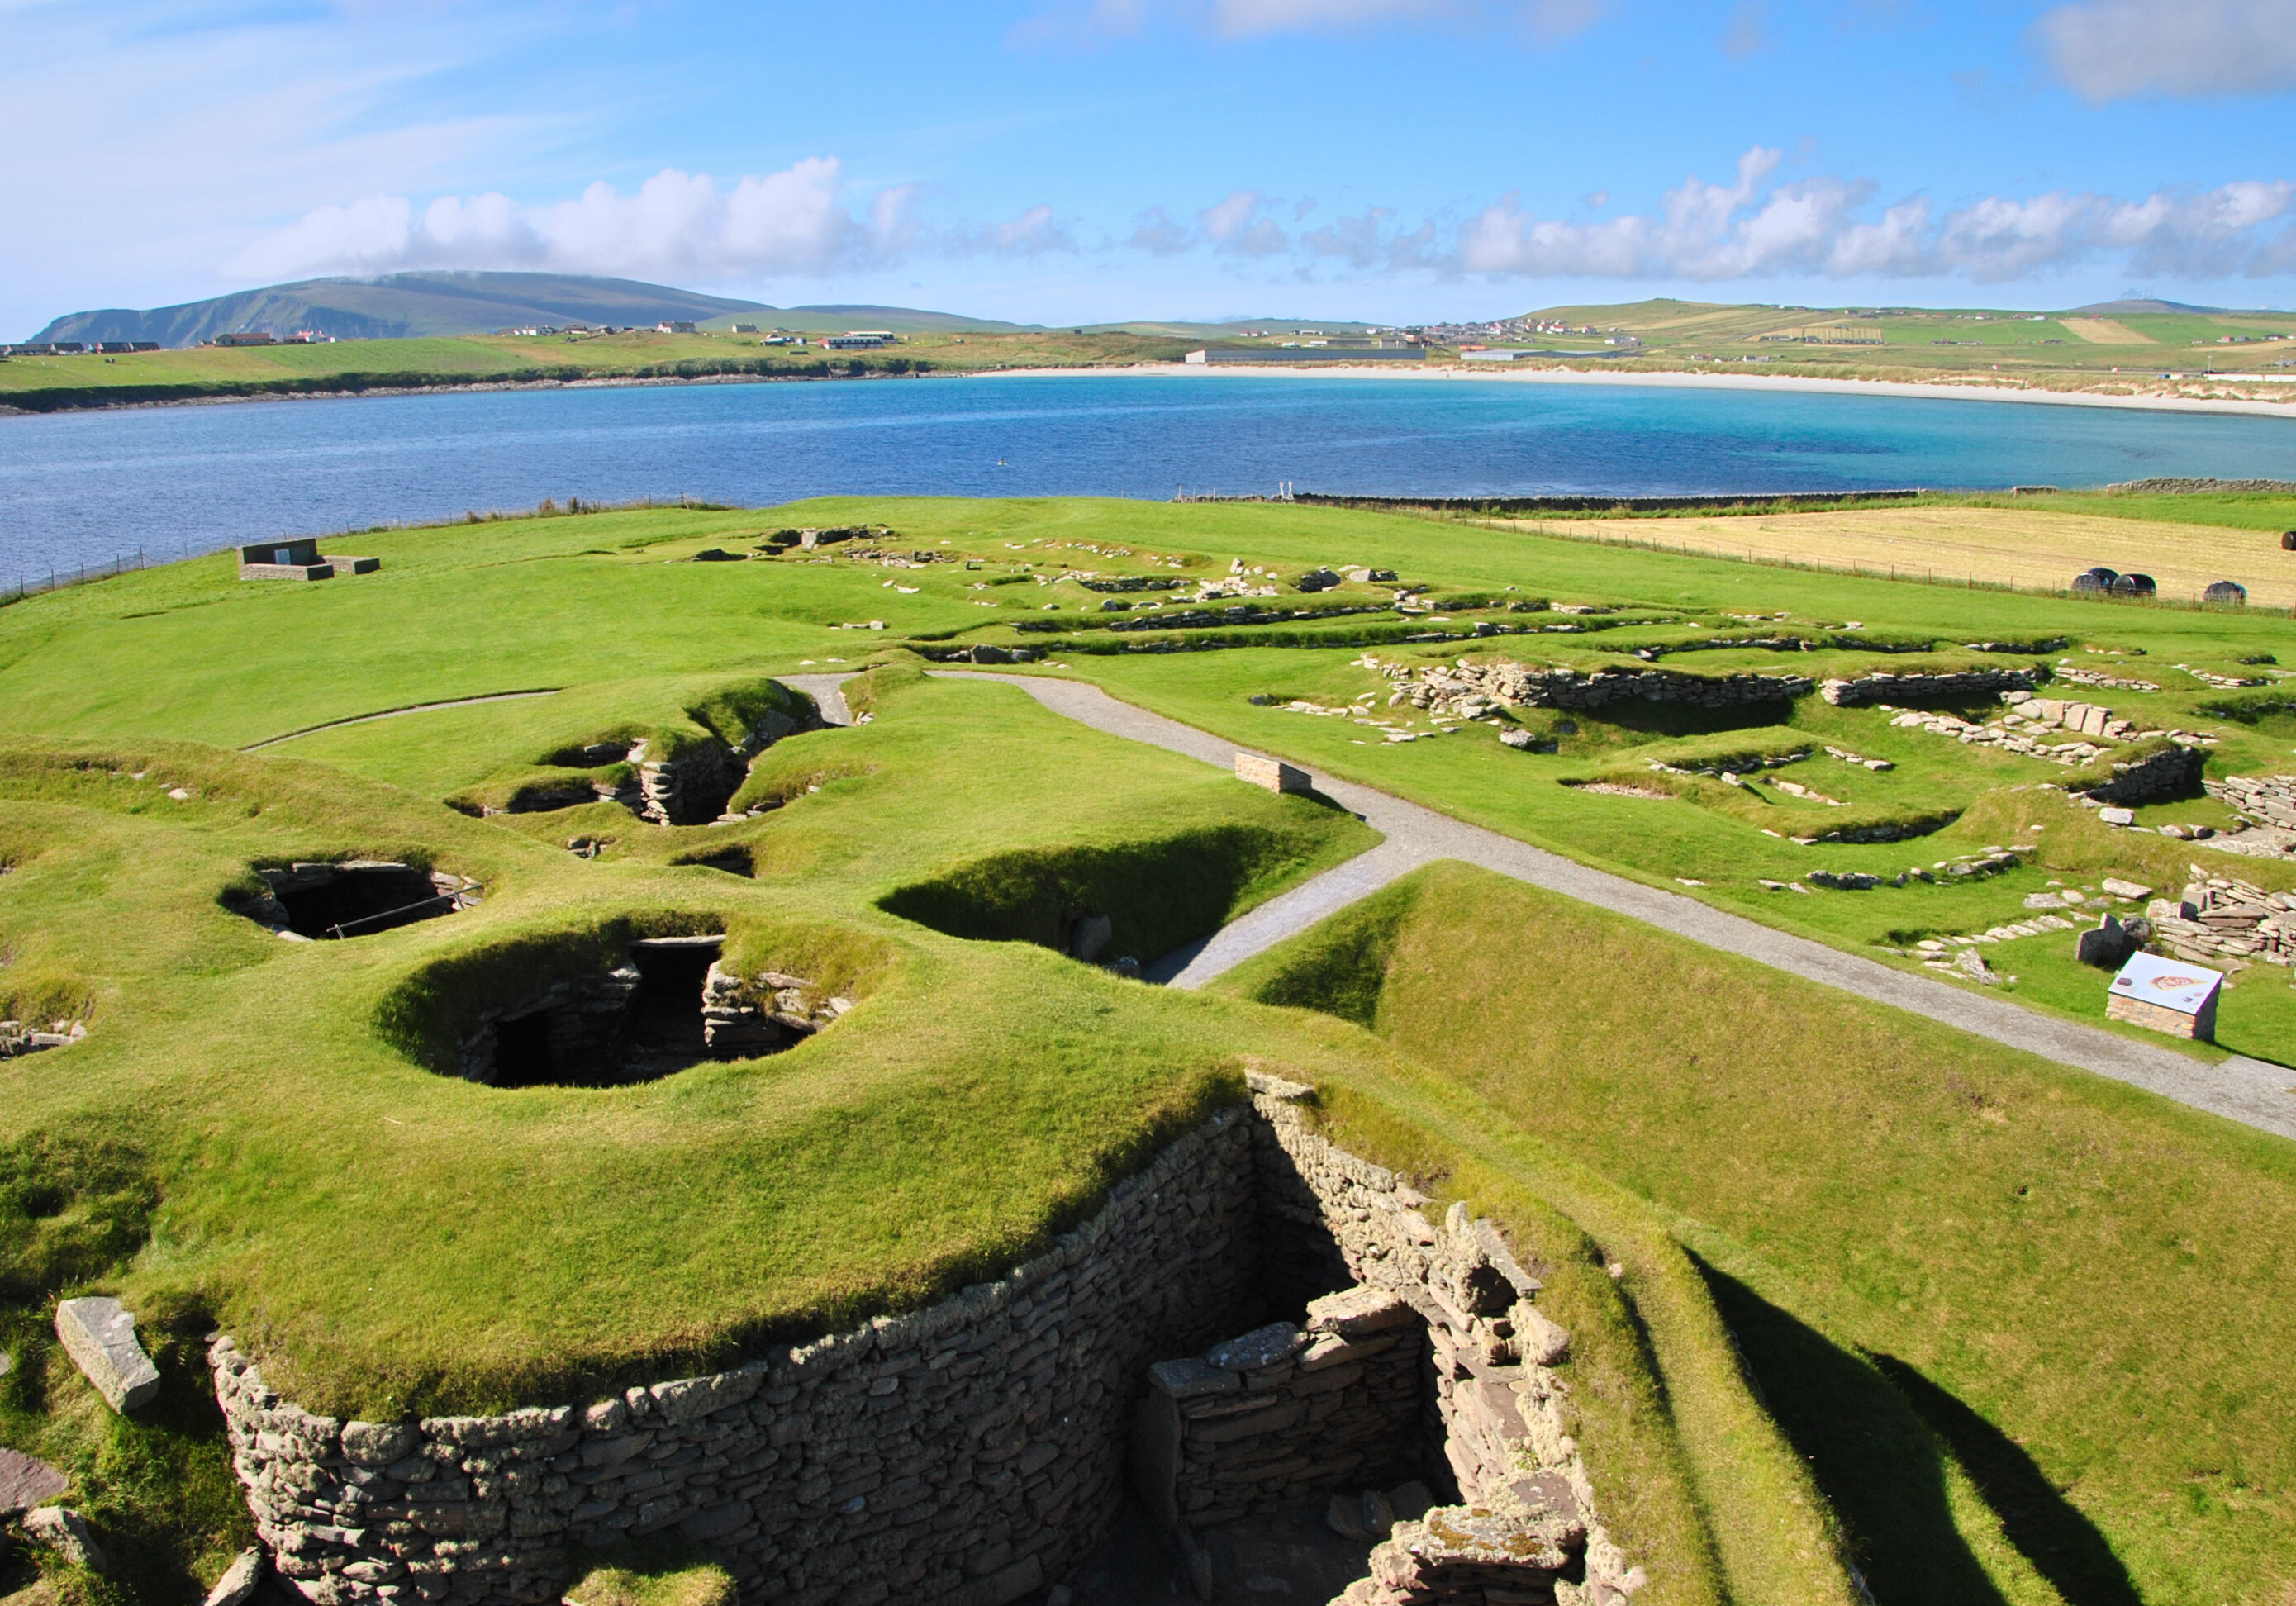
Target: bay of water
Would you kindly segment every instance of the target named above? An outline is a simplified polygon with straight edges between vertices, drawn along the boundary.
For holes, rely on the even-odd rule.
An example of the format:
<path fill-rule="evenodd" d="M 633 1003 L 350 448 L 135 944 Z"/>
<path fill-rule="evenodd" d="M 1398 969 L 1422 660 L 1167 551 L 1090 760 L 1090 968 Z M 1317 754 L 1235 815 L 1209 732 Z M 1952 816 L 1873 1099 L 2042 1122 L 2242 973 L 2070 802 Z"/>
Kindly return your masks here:
<path fill-rule="evenodd" d="M 827 493 L 1165 497 L 1189 493 L 1263 494 L 1289 480 L 1300 490 L 1365 495 L 1644 495 L 2097 485 L 2150 475 L 2296 478 L 2296 419 L 1796 392 L 1289 377 L 1065 375 L 485 392 L 94 412 L 0 419 L 0 586 L 143 553 L 155 561 L 282 534 L 325 533 L 533 505 L 545 496 L 614 502 L 652 496 L 758 505 Z"/>

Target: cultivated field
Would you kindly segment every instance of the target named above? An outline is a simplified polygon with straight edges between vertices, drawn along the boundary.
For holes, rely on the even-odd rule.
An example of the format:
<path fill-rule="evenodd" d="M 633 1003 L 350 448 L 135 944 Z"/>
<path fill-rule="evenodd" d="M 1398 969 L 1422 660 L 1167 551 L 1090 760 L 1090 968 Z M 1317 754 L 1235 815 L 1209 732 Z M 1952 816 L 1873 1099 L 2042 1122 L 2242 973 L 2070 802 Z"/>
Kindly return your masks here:
<path fill-rule="evenodd" d="M 2195 602 L 2209 585 L 2228 578 L 2246 586 L 2251 605 L 2296 609 L 2296 553 L 2281 549 L 2276 531 L 2155 520 L 1984 506 L 1923 505 L 1745 516 L 1687 518 L 1621 529 L 1622 538 L 1647 537 L 1663 545 L 1759 560 L 1860 569 L 1952 585 L 1967 580 L 2036 590 L 2066 590 L 2074 576 L 2094 566 L 2152 575 L 2163 600 Z M 1582 527 L 1531 520 L 1505 521 L 1509 529 L 1581 533 Z M 1583 526 L 1584 533 L 1606 537 L 1615 526 Z"/>
<path fill-rule="evenodd" d="M 1056 717 L 1010 687 L 930 677 L 937 660 L 1081 680 L 1210 732 L 1972 995 L 2103 1028 L 2106 974 L 2075 959 L 2076 930 L 2211 876 L 2296 893 L 2296 863 L 2198 783 L 2296 773 L 2296 627 L 2284 614 L 1932 585 L 1701 553 L 1709 524 L 1845 560 L 1843 543 L 2067 542 L 2086 565 L 2121 552 L 2256 553 L 2296 501 L 2112 497 L 2111 510 L 1932 507 L 1759 520 L 1574 521 L 1556 533 L 1298 505 L 836 499 L 767 511 L 658 508 L 365 534 L 381 571 L 316 584 L 242 582 L 222 557 L 134 573 L 0 607 L 0 1016 L 86 1034 L 0 1067 L 0 1443 L 55 1462 L 120 1565 L 108 1582 L 19 1547 L 0 1586 L 23 1606 L 193 1602 L 249 1536 L 199 1358 L 204 1333 L 228 1331 L 304 1405 L 369 1417 L 584 1403 L 943 1297 L 1037 1249 L 1259 1068 L 1316 1086 L 1319 1119 L 1349 1147 L 1502 1223 L 1571 1332 L 1570 1419 L 1611 1528 L 1652 1578 L 1636 1606 L 2057 1604 L 2193 1600 L 2281 1606 L 2296 1585 L 2296 1389 L 2287 1375 L 2296 1151 L 2288 1141 L 1457 864 L 1433 864 L 1268 953 L 1205 996 L 1155 988 L 1061 952 L 1086 915 L 1108 919 L 1107 959 L 1152 960 L 1365 850 L 1375 833 L 1344 811 Z M 717 1056 L 627 1085 L 478 1086 L 460 1074 L 508 1000 L 602 975 L 631 939 L 721 932 L 732 972 L 779 975 L 815 1029 L 782 1053 Z M 480 882 L 474 907 L 348 940 L 283 941 L 261 923 L 262 868 L 397 862 Z M 57 1297 L 119 1292 L 160 1354 L 163 1405 L 125 1421 L 105 1412 L 46 1333 Z M 2227 958 L 2217 1043 L 2174 1045 L 2204 1073 L 2233 1052 L 2291 1065 L 2296 987 L 2263 946 Z M 2073 794 L 2165 754 L 2179 775 L 2116 826 Z M 859 725 L 791 731 L 786 677 L 838 673 Z M 1679 693 L 1564 706 L 1508 692 L 1536 672 L 1548 684 L 1664 676 Z M 1996 693 L 2021 681 L 2111 714 L 2082 740 Z M 649 760 L 718 786 L 683 823 L 660 823 Z M 1819 693 L 1881 674 L 1969 677 L 1953 695 Z M 512 691 L 541 694 L 311 730 L 328 722 Z M 812 549 L 775 537 L 789 526 L 872 528 Z"/>

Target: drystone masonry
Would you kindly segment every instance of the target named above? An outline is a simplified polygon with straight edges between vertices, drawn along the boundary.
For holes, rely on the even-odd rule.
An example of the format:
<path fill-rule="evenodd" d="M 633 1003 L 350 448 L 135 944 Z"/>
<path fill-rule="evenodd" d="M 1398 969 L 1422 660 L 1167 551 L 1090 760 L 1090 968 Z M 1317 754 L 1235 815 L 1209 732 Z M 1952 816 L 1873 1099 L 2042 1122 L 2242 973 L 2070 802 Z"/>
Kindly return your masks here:
<path fill-rule="evenodd" d="M 2229 776 L 2221 781 L 2203 782 L 2207 792 L 2242 815 L 2262 824 L 2296 831 L 2296 775 L 2267 775 L 2264 776 Z"/>
<path fill-rule="evenodd" d="M 1570 1336 L 1535 1307 L 1539 1282 L 1519 1264 L 1495 1225 L 1456 1203 L 1439 1225 L 1422 1212 L 1426 1201 L 1394 1174 L 1345 1152 L 1307 1128 L 1297 1102 L 1309 1090 L 1257 1075 L 1252 1081 L 1264 1210 L 1292 1225 L 1305 1249 L 1321 1240 L 1348 1281 L 1405 1301 L 1425 1323 L 1439 1445 L 1462 1499 L 1398 1525 L 1371 1554 L 1372 1572 L 1343 1597 L 1349 1606 L 1466 1606 L 1554 1599 L 1562 1606 L 1619 1606 L 1644 1581 L 1598 1522 L 1587 1468 L 1562 1415 L 1565 1386 L 1553 1368 L 1567 1356 Z M 1296 1263 L 1313 1267 L 1314 1255 L 1296 1254 Z"/>
<path fill-rule="evenodd" d="M 1565 668 L 1540 668 L 1505 660 L 1429 667 L 1416 671 L 1366 655 L 1359 663 L 1380 671 L 1397 684 L 1389 706 L 1408 703 L 1442 717 L 1467 719 L 1490 717 L 1501 708 L 1523 706 L 1587 709 L 1636 700 L 1718 709 L 1793 699 L 1808 694 L 1815 684 L 1807 676 L 1751 673 L 1724 676 L 1697 676 L 1647 668 L 1606 667 L 1590 672 Z"/>
<path fill-rule="evenodd" d="M 228 1337 L 209 1352 L 217 1391 L 259 1533 L 282 1575 L 318 1606 L 396 1602 L 537 1606 L 558 1600 L 578 1548 L 675 1528 L 725 1560 L 750 1601 L 835 1606 L 1002 1606 L 1058 1579 L 1106 1529 L 1118 1499 L 1127 1406 L 1148 1363 L 1239 1326 L 1252 1314 L 1252 1261 L 1243 1242 L 1253 1209 L 1248 1116 L 1233 1110 L 1177 1143 L 1050 1250 L 1004 1277 L 922 1311 L 771 1352 L 730 1372 L 632 1389 L 590 1405 L 389 1423 L 347 1422 L 308 1413 L 276 1395 Z"/>
<path fill-rule="evenodd" d="M 1201 1356 L 1160 1362 L 1149 1370 L 1150 1390 L 1134 1419 L 1130 1454 L 1136 1487 L 1164 1527 L 1201 1528 L 1297 1504 L 1305 1497 L 1339 1489 L 1401 1482 L 1421 1473 L 1425 1326 L 1406 1300 L 1387 1291 L 1357 1287 L 1310 1302 L 1305 1328 L 1279 1322 L 1213 1347 Z"/>
<path fill-rule="evenodd" d="M 2200 865 L 2190 866 L 2194 878 L 2176 901 L 2155 899 L 2148 905 L 2146 914 L 2157 941 L 2172 954 L 2195 963 L 2219 964 L 2251 959 L 2281 965 L 2296 964 L 2296 894 L 2272 892 L 2237 879 L 2208 876 Z"/>
<path fill-rule="evenodd" d="M 1264 1411 L 1199 1413 L 1158 1441 L 1135 1437 L 1132 1471 L 1177 1526 L 1367 1478 L 1398 1455 L 1460 1498 L 1389 1529 L 1348 1601 L 1355 1606 L 1481 1606 L 1521 1600 L 1616 1606 L 1642 1582 L 1595 1519 L 1591 1484 L 1562 1413 L 1567 1335 L 1535 1308 L 1538 1285 L 1492 1225 L 1456 1205 L 1439 1224 L 1406 1183 L 1310 1132 L 1298 1103 L 1308 1090 L 1254 1074 L 1252 1106 L 1223 1113 L 1176 1143 L 1040 1258 L 931 1307 L 767 1353 L 727 1372 L 631 1389 L 590 1404 L 377 1424 L 316 1415 L 280 1397 L 228 1336 L 209 1347 L 216 1387 L 260 1537 L 283 1578 L 318 1606 L 548 1606 L 591 1546 L 674 1530 L 724 1561 L 749 1601 L 804 1606 L 1004 1606 L 1053 1585 L 1096 1545 L 1115 1515 L 1129 1424 L 1193 1400 L 1259 1393 L 1275 1403 Z M 1178 1354 L 1234 1381 L 1188 1394 L 1157 1358 Z M 1305 1311 L 1306 1331 L 1283 1323 L 1204 1349 L 1275 1311 Z M 1239 1490 L 1220 1446 L 1261 1472 Z"/>
<path fill-rule="evenodd" d="M 1890 701 L 1957 701 L 2012 691 L 2031 692 L 2045 672 L 2030 669 L 2001 669 L 1988 668 L 1948 673 L 1870 671 L 1853 679 L 1828 678 L 1818 687 L 1824 701 L 1840 706 L 1856 706 Z"/>
<path fill-rule="evenodd" d="M 2198 750 L 2174 743 L 2133 761 L 2112 763 L 2109 777 L 2085 783 L 2077 783 L 2067 790 L 2102 804 L 2128 806 L 2187 793 L 2200 779 L 2205 758 Z"/>

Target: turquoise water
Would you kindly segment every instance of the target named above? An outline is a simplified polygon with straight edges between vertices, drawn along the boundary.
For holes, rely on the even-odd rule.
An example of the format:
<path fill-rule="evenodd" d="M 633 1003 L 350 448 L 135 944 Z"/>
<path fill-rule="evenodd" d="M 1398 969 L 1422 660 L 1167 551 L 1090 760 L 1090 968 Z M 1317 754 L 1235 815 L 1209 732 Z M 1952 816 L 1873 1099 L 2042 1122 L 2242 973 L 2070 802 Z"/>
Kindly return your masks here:
<path fill-rule="evenodd" d="M 754 506 L 830 492 L 980 496 L 1268 492 L 1285 480 L 1303 490 L 1386 495 L 1678 494 L 2100 484 L 2150 475 L 2296 478 L 2296 419 L 1904 397 L 1657 388 L 1285 377 L 1079 375 L 514 391 L 127 410 L 0 419 L 0 585 L 144 553 L 153 560 L 275 535 L 332 531 L 578 496 L 597 502 L 681 496 Z"/>

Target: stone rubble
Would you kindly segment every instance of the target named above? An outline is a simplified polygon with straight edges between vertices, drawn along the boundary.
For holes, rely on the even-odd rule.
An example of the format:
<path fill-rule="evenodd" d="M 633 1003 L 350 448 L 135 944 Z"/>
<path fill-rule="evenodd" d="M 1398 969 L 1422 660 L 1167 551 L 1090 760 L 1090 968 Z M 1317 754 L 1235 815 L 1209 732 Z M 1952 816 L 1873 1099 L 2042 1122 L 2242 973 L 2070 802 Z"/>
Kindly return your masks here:
<path fill-rule="evenodd" d="M 1869 758 L 1847 750 L 1827 745 L 1823 749 L 1828 755 L 1840 760 L 1877 773 L 1890 771 L 1896 767 L 1893 761 L 1882 758 Z"/>
<path fill-rule="evenodd" d="M 1547 707 L 1586 710 L 1631 699 L 1718 709 L 1800 698 L 1813 689 L 1807 676 L 1756 673 L 1706 676 L 1647 668 L 1606 667 L 1592 671 L 1530 666 L 1507 660 L 1472 661 L 1414 668 L 1365 655 L 1356 665 L 1374 669 L 1396 684 L 1388 706 L 1409 704 L 1439 717 L 1463 720 L 1492 717 L 1504 707 Z"/>
<path fill-rule="evenodd" d="M 51 1020 L 45 1029 L 14 1020 L 0 1020 L 0 1061 L 55 1048 L 67 1047 L 84 1040 L 88 1031 L 85 1022 L 64 1020 Z"/>
<path fill-rule="evenodd" d="M 2200 865 L 2189 866 L 2194 878 L 2177 900 L 2153 899 L 2146 912 L 2157 941 L 2176 956 L 2198 963 L 2254 960 L 2279 965 L 2296 964 L 2296 893 L 2270 892 L 2246 881 L 2208 875 Z"/>
<path fill-rule="evenodd" d="M 2079 668 L 2062 660 L 2054 668 L 2053 678 L 2107 690 L 2119 690 L 2156 693 L 2162 689 L 2159 684 L 2144 679 L 2114 676 L 2096 671 Z"/>
<path fill-rule="evenodd" d="M 55 1506 L 42 1506 L 26 1513 L 20 1524 L 29 1541 L 53 1552 L 68 1565 L 83 1568 L 102 1577 L 111 1572 L 109 1559 L 95 1540 L 85 1518 L 76 1510 Z"/>
<path fill-rule="evenodd" d="M 264 1553 L 259 1548 L 250 1547 L 242 1552 L 228 1567 L 205 1598 L 202 1606 L 242 1606 L 261 1583 L 266 1574 Z"/>
<path fill-rule="evenodd" d="M 2220 781 L 2210 780 L 2202 782 L 2206 791 L 2238 814 L 2261 825 L 2296 832 L 2296 774 L 2258 776 L 2228 776 Z"/>
<path fill-rule="evenodd" d="M 1379 1293 L 1398 1296 L 1423 1319 L 1436 1382 L 1436 1422 L 1462 1500 L 1398 1524 L 1371 1555 L 1371 1573 L 1340 1598 L 1348 1606 L 1485 1606 L 1492 1602 L 1555 1600 L 1559 1574 L 1584 1566 L 1583 1598 L 1614 1602 L 1643 1582 L 1597 1520 L 1587 1467 L 1562 1416 L 1569 1387 L 1553 1369 L 1567 1358 L 1570 1337 L 1535 1307 L 1540 1282 L 1516 1261 L 1492 1223 L 1454 1203 L 1439 1225 L 1418 1210 L 1424 1201 L 1391 1173 L 1347 1154 L 1308 1130 L 1295 1102 L 1310 1090 L 1255 1074 L 1252 1078 L 1260 1142 L 1271 1172 L 1291 1171 L 1293 1212 L 1323 1222 L 1336 1239 L 1355 1310 L 1380 1310 Z"/>

